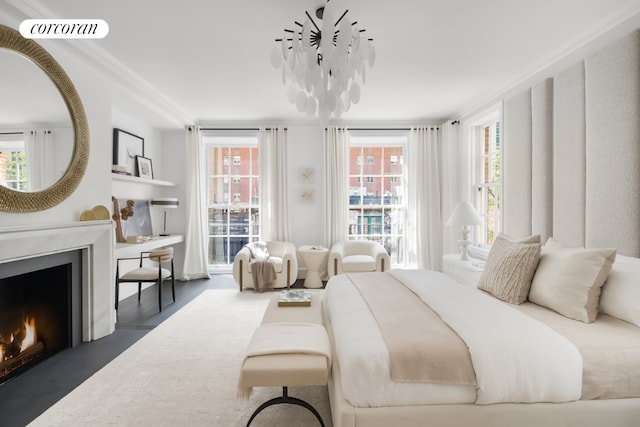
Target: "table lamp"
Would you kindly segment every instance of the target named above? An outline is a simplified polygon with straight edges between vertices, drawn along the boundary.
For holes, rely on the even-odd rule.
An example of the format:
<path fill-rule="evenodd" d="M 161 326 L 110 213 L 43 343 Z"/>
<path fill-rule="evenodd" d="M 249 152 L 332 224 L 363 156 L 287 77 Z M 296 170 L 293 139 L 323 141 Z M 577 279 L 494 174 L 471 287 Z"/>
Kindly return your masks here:
<path fill-rule="evenodd" d="M 462 226 L 462 238 L 458 242 L 461 247 L 461 260 L 468 260 L 468 248 L 471 242 L 469 239 L 470 230 L 470 226 L 476 225 L 480 225 L 483 223 L 482 219 L 475 208 L 468 202 L 460 202 L 454 209 L 447 222 L 448 226 Z"/>
<path fill-rule="evenodd" d="M 159 236 L 170 236 L 166 229 L 167 213 L 167 209 L 174 209 L 178 207 L 179 203 L 178 198 L 156 198 L 151 200 L 151 204 L 155 206 L 159 206 L 164 208 L 164 212 L 163 231 Z"/>

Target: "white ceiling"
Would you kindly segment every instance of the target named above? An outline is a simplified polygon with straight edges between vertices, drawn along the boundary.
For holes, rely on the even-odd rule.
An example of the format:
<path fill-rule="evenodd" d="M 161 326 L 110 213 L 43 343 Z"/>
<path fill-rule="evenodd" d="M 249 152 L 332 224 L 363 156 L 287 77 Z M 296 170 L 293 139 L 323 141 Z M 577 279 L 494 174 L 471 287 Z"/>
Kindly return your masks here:
<path fill-rule="evenodd" d="M 343 118 L 348 121 L 435 121 L 457 117 L 511 87 L 596 35 L 640 12 L 640 0 L 335 0 L 331 0 L 338 11 L 349 9 L 349 15 L 373 38 L 377 53 L 376 65 L 368 72 L 361 99 Z M 284 28 L 294 28 L 294 19 L 304 23 L 306 10 L 313 16 L 315 9 L 324 3 L 320 0 L 235 0 L 231 1 L 197 0 L 166 1 L 150 0 L 25 0 L 44 18 L 100 18 L 108 22 L 111 31 L 104 40 L 82 40 L 82 47 L 101 59 L 108 58 L 111 69 L 153 92 L 156 99 L 165 99 L 183 119 L 198 122 L 227 121 L 293 121 L 306 120 L 286 98 L 279 71 L 270 66 L 269 52 Z M 18 7 L 21 2 L 6 0 Z"/>

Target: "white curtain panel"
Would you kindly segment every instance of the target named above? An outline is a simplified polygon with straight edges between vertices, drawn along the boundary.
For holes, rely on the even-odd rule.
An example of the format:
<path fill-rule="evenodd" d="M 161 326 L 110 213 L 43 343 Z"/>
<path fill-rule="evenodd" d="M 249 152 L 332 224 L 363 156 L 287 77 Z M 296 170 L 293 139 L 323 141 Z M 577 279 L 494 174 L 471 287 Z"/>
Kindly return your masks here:
<path fill-rule="evenodd" d="M 48 187 L 56 181 L 54 174 L 54 166 L 55 154 L 53 146 L 52 135 L 50 131 L 46 129 L 32 129 L 24 131 L 25 145 L 25 151 L 27 162 L 27 183 L 29 191 L 37 191 Z"/>
<path fill-rule="evenodd" d="M 348 239 L 348 188 L 349 140 L 347 127 L 329 127 L 324 130 L 324 153 L 325 175 L 325 246 L 330 248 L 334 243 Z"/>
<path fill-rule="evenodd" d="M 441 218 L 446 222 L 458 201 L 462 199 L 458 189 L 459 183 L 458 177 L 459 173 L 458 166 L 458 149 L 459 125 L 449 121 L 441 125 L 442 151 L 441 149 L 442 163 L 442 213 Z M 460 252 L 457 242 L 460 234 L 459 230 L 445 226 L 443 228 L 443 254 Z"/>
<path fill-rule="evenodd" d="M 260 231 L 261 239 L 268 241 L 289 241 L 289 229 L 287 188 L 287 130 L 281 127 L 274 127 L 268 128 L 260 127 L 259 132 L 258 148 L 259 152 L 259 173 L 260 219 Z"/>
<path fill-rule="evenodd" d="M 439 128 L 433 127 L 418 127 L 412 129 L 409 134 L 408 161 L 408 185 L 409 201 L 408 245 L 409 263 L 418 267 L 436 270 L 441 269 L 443 250 L 443 235 L 441 175 L 440 141 L 441 135 Z"/>
<path fill-rule="evenodd" d="M 208 272 L 207 241 L 208 232 L 207 225 L 207 214 L 205 186 L 206 179 L 204 162 L 205 158 L 205 151 L 202 140 L 202 132 L 198 126 L 186 126 L 186 133 L 186 213 L 185 256 L 182 280 L 191 280 L 210 277 Z"/>

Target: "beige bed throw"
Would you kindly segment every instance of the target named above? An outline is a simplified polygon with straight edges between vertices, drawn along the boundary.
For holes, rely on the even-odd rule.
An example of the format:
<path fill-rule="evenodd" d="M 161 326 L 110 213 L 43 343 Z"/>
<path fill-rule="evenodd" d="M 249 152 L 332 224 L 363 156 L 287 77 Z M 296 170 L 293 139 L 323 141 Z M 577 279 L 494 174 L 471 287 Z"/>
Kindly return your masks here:
<path fill-rule="evenodd" d="M 402 382 L 425 382 L 441 384 L 476 385 L 476 378 L 468 348 L 462 339 L 427 305 L 403 284 L 389 274 L 371 273 L 348 274 L 349 279 L 359 291 L 376 319 L 388 348 L 390 359 L 390 372 L 392 380 Z"/>

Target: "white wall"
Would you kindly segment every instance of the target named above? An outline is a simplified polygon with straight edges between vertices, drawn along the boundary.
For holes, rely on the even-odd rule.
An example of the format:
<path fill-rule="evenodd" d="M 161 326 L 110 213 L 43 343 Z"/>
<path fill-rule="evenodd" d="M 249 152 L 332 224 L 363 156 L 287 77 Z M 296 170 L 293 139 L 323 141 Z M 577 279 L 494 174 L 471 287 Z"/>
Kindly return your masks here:
<path fill-rule="evenodd" d="M 325 209 L 324 178 L 323 139 L 322 127 L 316 125 L 293 125 L 288 127 L 288 155 L 289 207 L 290 232 L 291 240 L 296 246 L 315 244 L 320 245 L 324 243 L 324 215 Z M 303 168 L 313 168 L 313 178 L 309 181 L 303 181 L 302 172 Z M 303 200 L 301 193 L 306 190 L 313 192 L 312 200 Z M 302 267 L 305 263 L 300 263 Z"/>

